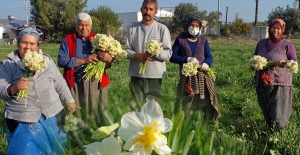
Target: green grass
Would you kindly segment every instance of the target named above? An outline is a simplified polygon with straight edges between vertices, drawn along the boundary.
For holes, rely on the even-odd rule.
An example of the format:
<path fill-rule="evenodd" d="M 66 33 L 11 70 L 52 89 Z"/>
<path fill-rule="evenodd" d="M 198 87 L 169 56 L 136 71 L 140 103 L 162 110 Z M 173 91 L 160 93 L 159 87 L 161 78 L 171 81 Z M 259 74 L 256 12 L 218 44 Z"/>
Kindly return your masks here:
<path fill-rule="evenodd" d="M 175 154 L 183 151 L 187 135 L 184 135 L 195 129 L 195 134 L 193 138 L 192 145 L 189 149 L 188 155 L 201 154 L 232 155 L 236 154 L 241 155 L 265 155 L 270 154 L 270 150 L 277 150 L 282 154 L 295 155 L 300 154 L 300 131 L 299 127 L 300 111 L 300 100 L 299 93 L 300 79 L 299 75 L 294 75 L 293 82 L 293 112 L 286 129 L 279 133 L 275 133 L 266 127 L 264 119 L 257 102 L 253 81 L 254 72 L 248 68 L 248 60 L 252 57 L 257 41 L 246 40 L 248 41 L 221 39 L 213 39 L 210 43 L 214 61 L 212 68 L 216 71 L 216 77 L 215 86 L 219 101 L 222 116 L 215 125 L 210 125 L 203 122 L 202 117 L 202 113 L 196 113 L 190 116 L 184 116 L 185 120 L 182 125 L 183 129 L 174 126 L 174 130 L 170 132 L 169 138 L 174 138 L 175 127 L 182 133 L 178 138 L 181 143 L 179 143 Z M 115 122 L 119 121 L 124 113 L 130 111 L 129 105 L 130 101 L 129 84 L 129 77 L 127 72 L 129 61 L 126 60 L 118 64 L 113 64 L 111 68 L 106 71 L 111 79 L 111 83 L 109 87 L 109 106 Z M 167 61 L 167 70 L 168 78 L 163 80 L 161 106 L 170 117 L 176 96 L 176 87 L 178 80 L 178 66 Z M 7 146 L 7 142 L 5 136 L 5 126 L 3 110 L 3 102 L 1 102 L 0 111 L 0 154 L 4 154 Z M 41 44 L 40 46 L 44 53 L 48 54 L 53 58 L 56 63 L 59 44 Z M 81 146 L 76 145 L 73 141 L 65 154 L 84 154 Z M 4 59 L 8 53 L 16 48 L 15 46 L 3 45 L 0 50 L 0 59 Z M 300 56 L 300 40 L 292 40 Z M 270 139 L 278 138 L 279 142 L 270 141 Z M 93 141 L 89 138 L 87 144 Z M 91 135 L 87 134 L 87 137 Z"/>

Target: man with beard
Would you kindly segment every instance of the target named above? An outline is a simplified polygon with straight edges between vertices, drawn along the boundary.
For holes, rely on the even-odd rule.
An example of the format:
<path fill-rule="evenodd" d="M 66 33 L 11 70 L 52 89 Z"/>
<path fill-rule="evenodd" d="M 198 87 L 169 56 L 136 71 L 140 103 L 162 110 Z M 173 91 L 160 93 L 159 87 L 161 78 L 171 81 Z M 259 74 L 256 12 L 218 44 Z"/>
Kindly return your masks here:
<path fill-rule="evenodd" d="M 128 54 L 128 58 L 130 61 L 129 69 L 128 71 L 131 78 L 130 84 L 130 88 L 132 100 L 131 105 L 135 108 L 140 108 L 144 99 L 151 99 L 154 97 L 161 97 L 161 90 L 162 78 L 166 78 L 166 66 L 165 61 L 170 59 L 172 53 L 171 46 L 171 39 L 169 30 L 166 26 L 154 20 L 156 13 L 157 15 L 158 4 L 157 0 L 144 0 L 142 4 L 141 11 L 143 18 L 141 22 L 138 22 L 130 26 L 127 30 L 125 48 Z M 145 46 L 148 40 L 151 40 L 154 39 L 162 43 L 163 50 L 158 54 L 153 56 L 145 50 Z M 140 63 L 146 63 L 146 71 L 140 75 L 139 70 Z"/>

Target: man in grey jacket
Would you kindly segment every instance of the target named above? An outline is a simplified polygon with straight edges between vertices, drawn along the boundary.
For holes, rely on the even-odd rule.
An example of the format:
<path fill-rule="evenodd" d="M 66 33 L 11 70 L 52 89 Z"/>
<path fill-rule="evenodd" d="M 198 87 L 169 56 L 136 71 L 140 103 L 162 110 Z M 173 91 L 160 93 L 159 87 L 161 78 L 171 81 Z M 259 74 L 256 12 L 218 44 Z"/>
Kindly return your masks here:
<path fill-rule="evenodd" d="M 129 75 L 131 78 L 130 84 L 130 88 L 132 99 L 132 105 L 135 105 L 141 107 L 142 103 L 145 98 L 149 99 L 153 97 L 153 96 L 160 97 L 161 91 L 162 78 L 166 78 L 166 66 L 165 61 L 170 59 L 172 53 L 171 46 L 171 40 L 170 33 L 167 27 L 164 25 L 155 21 L 154 17 L 157 14 L 158 4 L 157 0 L 144 0 L 141 9 L 141 11 L 143 18 L 141 22 L 138 22 L 130 26 L 127 30 L 125 48 L 128 54 L 128 59 L 130 60 L 129 71 Z M 163 50 L 157 55 L 153 56 L 145 50 L 145 45 L 147 41 L 153 39 L 154 39 L 162 43 Z M 141 74 L 139 72 L 139 67 L 141 63 L 147 63 L 145 73 Z"/>

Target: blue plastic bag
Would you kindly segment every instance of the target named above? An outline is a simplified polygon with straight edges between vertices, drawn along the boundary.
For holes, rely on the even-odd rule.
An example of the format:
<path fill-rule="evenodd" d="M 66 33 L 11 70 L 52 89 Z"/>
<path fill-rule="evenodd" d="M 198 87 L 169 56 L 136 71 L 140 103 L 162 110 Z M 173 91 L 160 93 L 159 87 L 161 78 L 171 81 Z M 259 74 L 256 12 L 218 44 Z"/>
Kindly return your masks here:
<path fill-rule="evenodd" d="M 55 116 L 47 119 L 42 115 L 38 122 L 32 124 L 20 122 L 13 133 L 9 133 L 7 136 L 8 140 L 8 148 L 6 154 L 9 155 L 63 155 L 65 150 L 67 146 L 68 138 L 67 133 L 60 129 L 57 125 L 57 121 Z"/>

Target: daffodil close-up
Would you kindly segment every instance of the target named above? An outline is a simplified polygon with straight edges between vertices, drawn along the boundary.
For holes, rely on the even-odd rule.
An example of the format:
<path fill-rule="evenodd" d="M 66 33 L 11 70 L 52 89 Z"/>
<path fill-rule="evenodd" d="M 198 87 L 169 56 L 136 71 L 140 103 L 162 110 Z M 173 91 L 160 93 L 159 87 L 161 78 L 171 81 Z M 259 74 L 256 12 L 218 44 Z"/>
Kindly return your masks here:
<path fill-rule="evenodd" d="M 122 140 L 126 141 L 123 149 L 135 152 L 140 155 L 150 155 L 154 149 L 157 154 L 167 154 L 171 152 L 171 149 L 167 145 L 167 139 L 163 133 L 169 132 L 172 128 L 172 121 L 168 119 L 163 117 L 163 113 L 161 108 L 159 104 L 154 100 L 149 100 L 144 104 L 139 112 L 131 112 L 127 113 L 122 117 L 121 122 L 121 126 L 119 127 L 118 134 Z"/>

